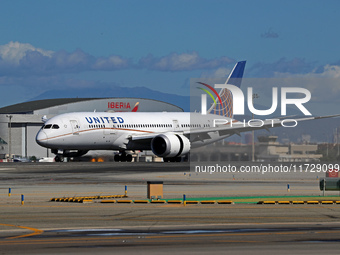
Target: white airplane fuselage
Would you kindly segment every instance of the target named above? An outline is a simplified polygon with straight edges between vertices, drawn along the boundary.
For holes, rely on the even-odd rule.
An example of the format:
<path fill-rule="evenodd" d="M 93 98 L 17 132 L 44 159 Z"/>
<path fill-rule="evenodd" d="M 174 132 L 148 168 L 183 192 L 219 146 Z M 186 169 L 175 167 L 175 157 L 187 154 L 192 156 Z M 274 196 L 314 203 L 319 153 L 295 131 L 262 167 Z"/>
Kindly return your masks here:
<path fill-rule="evenodd" d="M 132 161 L 132 154 L 126 155 L 125 150 L 152 150 L 155 155 L 172 160 L 178 160 L 181 156 L 189 153 L 191 148 L 202 146 L 225 138 L 233 134 L 240 134 L 237 130 L 232 129 L 232 106 L 231 108 L 232 98 L 230 92 L 225 88 L 218 94 L 215 89 L 208 84 L 199 83 L 210 90 L 217 96 L 209 112 L 213 109 L 218 115 L 209 114 L 203 115 L 199 113 L 181 112 L 136 112 L 138 108 L 134 108 L 133 112 L 118 112 L 114 113 L 102 112 L 92 112 L 68 113 L 56 116 L 48 120 L 38 133 L 36 137 L 37 143 L 44 147 L 52 149 L 52 152 L 56 154 L 56 161 L 62 161 L 63 156 L 69 157 L 83 155 L 90 150 L 119 150 L 121 155 L 115 157 L 115 161 Z M 241 61 L 236 63 L 226 81 L 226 85 L 229 81 L 237 87 L 240 87 L 246 61 Z M 216 122 L 213 120 L 221 120 L 220 124 L 221 128 L 216 128 Z M 210 96 L 214 99 L 211 93 L 205 89 L 201 89 L 208 92 Z"/>
<path fill-rule="evenodd" d="M 36 139 L 37 143 L 42 146 L 50 149 L 63 150 L 150 150 L 152 147 L 150 142 L 152 138 L 158 135 L 163 134 L 171 136 L 175 134 L 180 135 L 188 133 L 196 129 L 201 130 L 212 128 L 214 125 L 214 119 L 225 119 L 229 121 L 232 119 L 211 114 L 203 115 L 199 113 L 179 112 L 154 112 L 150 113 L 128 112 L 118 112 L 114 113 L 100 112 L 81 112 L 77 113 L 68 113 L 56 116 L 48 120 L 37 134 Z M 196 136 L 187 136 L 190 143 L 191 148 L 202 146 L 230 136 L 228 135 L 220 136 L 217 132 L 209 132 L 209 139 L 200 139 Z"/>

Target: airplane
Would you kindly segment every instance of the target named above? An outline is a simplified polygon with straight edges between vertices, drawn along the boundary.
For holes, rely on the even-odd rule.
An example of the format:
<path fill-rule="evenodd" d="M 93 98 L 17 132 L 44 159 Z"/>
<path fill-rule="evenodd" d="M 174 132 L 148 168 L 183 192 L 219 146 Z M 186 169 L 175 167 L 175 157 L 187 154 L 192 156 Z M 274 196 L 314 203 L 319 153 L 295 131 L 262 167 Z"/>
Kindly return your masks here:
<path fill-rule="evenodd" d="M 55 155 L 55 162 L 62 162 L 65 157 L 78 157 L 84 155 L 90 150 L 115 150 L 120 152 L 113 157 L 115 161 L 132 162 L 132 155 L 125 151 L 150 150 L 158 157 L 162 157 L 165 162 L 180 162 L 182 156 L 187 155 L 191 149 L 213 143 L 235 134 L 240 135 L 240 133 L 259 129 L 267 129 L 273 127 L 281 126 L 281 119 L 263 120 L 261 126 L 247 126 L 233 118 L 232 109 L 232 95 L 228 89 L 224 88 L 216 95 L 216 99 L 206 115 L 196 112 L 88 112 L 67 113 L 55 116 L 45 122 L 37 134 L 36 141 L 39 145 L 50 149 Z M 234 67 L 225 83 L 240 87 L 245 67 L 246 61 L 239 61 Z M 293 121 L 302 121 L 335 116 L 325 116 L 323 117 L 311 117 L 301 118 Z M 201 85 L 212 88 L 207 84 L 200 83 Z"/>

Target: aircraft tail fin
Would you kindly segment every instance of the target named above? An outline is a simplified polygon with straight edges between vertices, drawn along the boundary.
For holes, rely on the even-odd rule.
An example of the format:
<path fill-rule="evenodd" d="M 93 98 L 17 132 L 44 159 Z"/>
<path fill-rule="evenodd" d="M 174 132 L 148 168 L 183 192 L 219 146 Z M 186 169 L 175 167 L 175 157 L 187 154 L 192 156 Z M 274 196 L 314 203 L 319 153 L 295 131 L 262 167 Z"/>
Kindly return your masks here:
<path fill-rule="evenodd" d="M 235 65 L 228 78 L 226 82 L 226 84 L 231 84 L 236 86 L 239 87 L 241 86 L 242 79 L 246 63 L 246 61 L 240 61 Z"/>
<path fill-rule="evenodd" d="M 137 112 L 138 111 L 139 103 L 140 102 L 137 102 L 132 110 L 132 112 Z"/>
<path fill-rule="evenodd" d="M 214 114 L 231 118 L 233 117 L 233 99 L 232 94 L 228 89 L 224 88 L 223 88 L 218 95 L 216 99 L 211 107 L 208 111 L 208 113 L 210 113 Z M 242 79 L 245 67 L 246 61 L 239 61 L 241 62 L 237 62 L 226 81 L 225 84 L 231 84 L 236 86 L 239 87 L 241 86 Z"/>

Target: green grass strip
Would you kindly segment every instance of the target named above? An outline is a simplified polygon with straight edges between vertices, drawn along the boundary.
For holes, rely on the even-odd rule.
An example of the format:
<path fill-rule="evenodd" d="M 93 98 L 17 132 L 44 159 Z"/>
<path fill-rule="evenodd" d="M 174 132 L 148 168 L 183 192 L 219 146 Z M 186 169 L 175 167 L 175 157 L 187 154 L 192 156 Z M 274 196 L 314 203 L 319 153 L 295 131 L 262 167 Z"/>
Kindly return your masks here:
<path fill-rule="evenodd" d="M 325 200 L 335 200 L 340 201 L 340 197 L 338 196 L 249 196 L 245 197 L 200 197 L 196 198 L 194 197 L 186 198 L 187 201 L 201 201 L 216 200 L 214 201 L 223 200 L 229 200 L 234 202 L 235 203 L 256 203 L 260 201 L 264 201 L 269 199 L 272 200 L 278 201 L 279 200 L 286 200 L 293 201 L 299 200 L 303 201 L 310 200 L 316 200 L 320 201 Z M 177 198 L 173 199 L 165 199 L 166 201 L 171 200 L 182 200 L 182 198 Z"/>

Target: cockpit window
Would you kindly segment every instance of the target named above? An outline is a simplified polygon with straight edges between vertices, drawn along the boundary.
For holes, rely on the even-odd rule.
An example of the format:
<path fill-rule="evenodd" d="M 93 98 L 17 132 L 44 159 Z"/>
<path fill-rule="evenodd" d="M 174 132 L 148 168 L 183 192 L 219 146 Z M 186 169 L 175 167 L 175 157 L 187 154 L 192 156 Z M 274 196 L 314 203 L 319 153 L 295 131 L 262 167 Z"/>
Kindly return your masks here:
<path fill-rule="evenodd" d="M 44 126 L 44 129 L 50 129 L 52 126 L 52 124 L 48 124 Z"/>
<path fill-rule="evenodd" d="M 59 129 L 59 126 L 57 124 L 53 124 L 52 129 Z"/>

